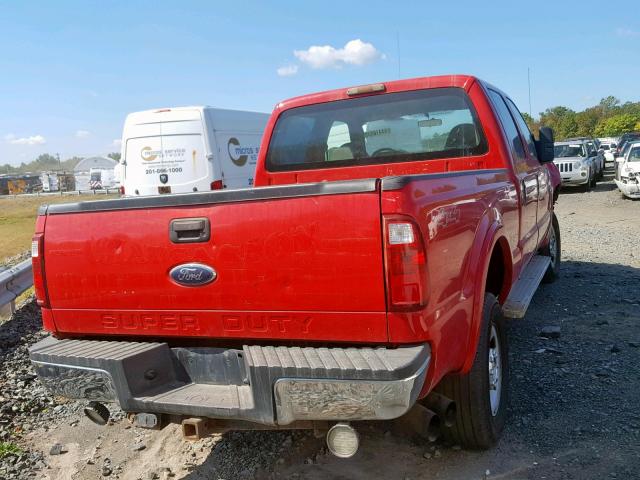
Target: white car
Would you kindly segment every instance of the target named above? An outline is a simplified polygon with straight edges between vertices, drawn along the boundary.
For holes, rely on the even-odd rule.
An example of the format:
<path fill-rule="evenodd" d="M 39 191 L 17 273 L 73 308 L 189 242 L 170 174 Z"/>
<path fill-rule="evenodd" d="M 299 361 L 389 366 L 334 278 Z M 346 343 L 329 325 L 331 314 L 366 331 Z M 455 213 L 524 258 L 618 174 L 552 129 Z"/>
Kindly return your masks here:
<path fill-rule="evenodd" d="M 560 173 L 562 182 L 562 186 L 582 186 L 586 192 L 596 185 L 596 177 L 598 173 L 598 167 L 595 156 L 589 156 L 589 149 L 585 140 L 572 141 L 556 142 L 554 145 L 554 163 L 557 167 Z"/>
<path fill-rule="evenodd" d="M 600 147 L 604 154 L 605 161 L 608 162 L 614 162 L 615 160 L 615 154 L 617 145 L 613 142 L 609 143 L 605 142 L 601 143 Z"/>
<path fill-rule="evenodd" d="M 602 179 L 604 174 L 605 164 L 605 158 L 603 154 L 599 149 L 596 141 L 592 139 L 587 139 L 588 156 L 594 157 L 594 162 L 596 165 L 596 176 L 598 179 Z"/>
<path fill-rule="evenodd" d="M 640 142 L 631 142 L 624 152 L 624 155 L 618 158 L 617 167 L 617 173 L 615 181 L 622 194 L 629 198 L 640 198 Z"/>

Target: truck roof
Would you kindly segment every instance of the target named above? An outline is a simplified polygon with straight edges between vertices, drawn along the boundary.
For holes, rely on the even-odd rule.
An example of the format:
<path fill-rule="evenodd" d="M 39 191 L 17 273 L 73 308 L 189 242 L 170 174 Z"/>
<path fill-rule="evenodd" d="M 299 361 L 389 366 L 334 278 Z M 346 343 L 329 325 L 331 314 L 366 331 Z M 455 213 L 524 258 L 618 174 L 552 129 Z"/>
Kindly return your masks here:
<path fill-rule="evenodd" d="M 266 113 L 240 110 L 226 109 L 203 105 L 196 105 L 192 106 L 166 107 L 138 111 L 129 113 L 126 118 L 125 123 L 128 124 L 151 123 L 155 121 L 162 121 L 157 117 L 161 115 L 164 117 L 175 115 L 182 118 L 185 117 L 185 113 L 196 111 L 200 113 L 206 110 L 224 114 L 227 113 L 236 115 L 239 114 L 257 114 L 268 115 Z"/>
<path fill-rule="evenodd" d="M 408 79 L 380 82 L 374 82 L 368 85 L 383 84 L 385 93 L 432 88 L 459 87 L 468 90 L 474 82 L 479 81 L 477 77 L 471 75 L 461 74 L 454 74 L 450 75 L 446 75 L 426 77 L 419 77 Z M 352 98 L 347 94 L 348 90 L 356 87 L 349 87 L 308 94 L 292 98 L 279 102 L 276 106 L 276 110 L 284 110 L 290 108 L 311 104 L 328 102 Z"/>

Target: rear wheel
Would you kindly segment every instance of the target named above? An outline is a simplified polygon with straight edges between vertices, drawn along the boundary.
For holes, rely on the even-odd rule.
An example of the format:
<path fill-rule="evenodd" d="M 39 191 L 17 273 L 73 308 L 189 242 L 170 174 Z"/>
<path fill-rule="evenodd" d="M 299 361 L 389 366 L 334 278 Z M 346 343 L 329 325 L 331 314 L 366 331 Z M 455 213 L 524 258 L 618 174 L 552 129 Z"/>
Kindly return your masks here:
<path fill-rule="evenodd" d="M 487 293 L 484 299 L 481 330 L 473 365 L 470 371 L 464 375 L 451 375 L 444 378 L 437 388 L 439 392 L 455 401 L 457 412 L 454 424 L 450 427 L 444 427 L 443 431 L 445 438 L 449 441 L 471 449 L 487 449 L 494 445 L 499 439 L 505 424 L 508 398 L 509 374 L 506 328 L 501 306 L 493 294 Z"/>
<path fill-rule="evenodd" d="M 557 279 L 559 273 L 561 258 L 561 242 L 559 224 L 554 212 L 552 215 L 552 223 L 549 231 L 548 242 L 546 246 L 541 249 L 541 254 L 550 257 L 551 262 L 542 280 L 545 283 L 551 283 Z"/>
<path fill-rule="evenodd" d="M 589 170 L 587 182 L 583 185 L 583 191 L 585 192 L 589 192 L 591 189 L 592 181 L 593 179 L 591 170 Z"/>

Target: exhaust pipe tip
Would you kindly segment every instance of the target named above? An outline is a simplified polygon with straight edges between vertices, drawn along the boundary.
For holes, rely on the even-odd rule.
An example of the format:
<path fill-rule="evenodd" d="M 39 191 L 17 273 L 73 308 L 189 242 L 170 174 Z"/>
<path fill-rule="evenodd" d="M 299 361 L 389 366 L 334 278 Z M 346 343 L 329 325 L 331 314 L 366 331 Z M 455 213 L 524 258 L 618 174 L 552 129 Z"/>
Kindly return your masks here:
<path fill-rule="evenodd" d="M 457 412 L 457 408 L 455 402 L 451 401 L 447 406 L 445 410 L 444 409 L 443 422 L 444 426 L 448 428 L 453 427 L 456 419 Z"/>
<path fill-rule="evenodd" d="M 93 422 L 98 425 L 102 426 L 106 425 L 110 417 L 110 413 L 106 406 L 98 402 L 92 401 L 83 410 L 85 415 Z"/>
<path fill-rule="evenodd" d="M 428 442 L 435 442 L 440 437 L 441 433 L 441 421 L 438 415 L 434 414 L 428 421 L 426 428 L 426 433 L 425 437 Z"/>
<path fill-rule="evenodd" d="M 436 392 L 433 392 L 428 395 L 424 401 L 426 407 L 434 411 L 440 418 L 442 425 L 448 428 L 453 426 L 456 419 L 457 409 L 454 401 Z"/>
<path fill-rule="evenodd" d="M 330 452 L 337 457 L 342 458 L 349 458 L 355 455 L 358 450 L 360 441 L 357 431 L 348 423 L 337 423 L 331 427 L 327 433 L 326 442 Z"/>

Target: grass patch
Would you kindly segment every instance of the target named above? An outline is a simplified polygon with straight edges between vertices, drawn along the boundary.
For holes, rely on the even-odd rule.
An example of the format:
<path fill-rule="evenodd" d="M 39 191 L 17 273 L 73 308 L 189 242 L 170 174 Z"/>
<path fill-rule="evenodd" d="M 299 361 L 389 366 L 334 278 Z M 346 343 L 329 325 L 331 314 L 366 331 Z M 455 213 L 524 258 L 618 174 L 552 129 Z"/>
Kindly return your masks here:
<path fill-rule="evenodd" d="M 59 196 L 8 196 L 0 197 L 0 266 L 4 260 L 30 250 L 31 241 L 34 231 L 38 208 L 43 204 L 53 204 L 92 200 L 98 200 L 118 196 L 116 195 L 63 195 Z"/>
<path fill-rule="evenodd" d="M 10 442 L 0 442 L 0 458 L 13 454 L 17 455 L 23 452 L 21 448 L 15 444 Z"/>

